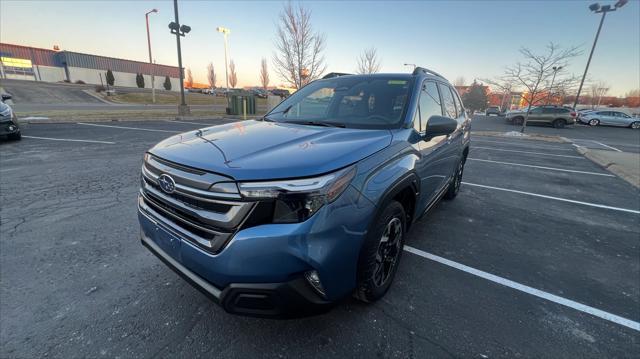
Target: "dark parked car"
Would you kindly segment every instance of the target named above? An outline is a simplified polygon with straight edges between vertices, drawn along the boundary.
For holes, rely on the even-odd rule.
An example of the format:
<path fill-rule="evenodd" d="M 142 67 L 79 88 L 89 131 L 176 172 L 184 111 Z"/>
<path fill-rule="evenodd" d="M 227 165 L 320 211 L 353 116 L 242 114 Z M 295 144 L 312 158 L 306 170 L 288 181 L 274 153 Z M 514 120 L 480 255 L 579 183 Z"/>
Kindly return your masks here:
<path fill-rule="evenodd" d="M 165 263 L 231 313 L 259 316 L 295 316 L 323 311 L 352 292 L 363 302 L 372 302 L 382 298 L 391 285 L 401 258 L 407 231 L 442 198 L 453 199 L 458 193 L 470 144 L 470 123 L 456 90 L 445 78 L 430 70 L 418 68 L 411 74 L 335 75 L 309 83 L 279 104 L 260 120 L 245 121 L 206 128 L 177 135 L 160 142 L 145 154 L 138 202 L 142 243 Z"/>
<path fill-rule="evenodd" d="M 490 106 L 492 107 L 488 107 L 485 112 L 486 116 L 489 116 L 494 115 L 499 116 L 504 115 L 498 106 Z"/>
<path fill-rule="evenodd" d="M 527 122 L 530 124 L 548 124 L 558 128 L 563 128 L 567 125 L 576 123 L 576 112 L 571 108 L 560 106 L 540 106 L 531 109 Z M 517 124 L 522 124 L 526 116 L 527 109 L 516 111 L 511 111 L 506 114 L 507 121 Z"/>
<path fill-rule="evenodd" d="M 278 96 L 285 98 L 289 96 L 290 96 L 290 92 L 288 90 L 284 89 L 274 89 L 270 91 L 273 95 Z"/>
<path fill-rule="evenodd" d="M 0 136 L 6 136 L 10 140 L 21 140 L 21 132 L 17 116 L 13 110 L 5 101 L 11 99 L 11 95 L 7 94 L 2 94 L 1 97 L 2 101 L 0 101 Z"/>

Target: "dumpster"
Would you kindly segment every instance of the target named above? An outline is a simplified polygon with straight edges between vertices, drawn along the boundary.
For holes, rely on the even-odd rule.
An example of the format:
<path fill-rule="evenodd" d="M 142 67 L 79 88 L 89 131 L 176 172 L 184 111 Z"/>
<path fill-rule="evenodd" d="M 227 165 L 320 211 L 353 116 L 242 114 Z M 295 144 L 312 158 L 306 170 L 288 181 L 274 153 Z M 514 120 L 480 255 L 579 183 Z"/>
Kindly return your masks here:
<path fill-rule="evenodd" d="M 248 94 L 233 94 L 230 99 L 228 113 L 231 115 L 242 115 L 246 114 L 248 115 L 252 115 L 256 114 L 256 103 L 255 96 Z"/>

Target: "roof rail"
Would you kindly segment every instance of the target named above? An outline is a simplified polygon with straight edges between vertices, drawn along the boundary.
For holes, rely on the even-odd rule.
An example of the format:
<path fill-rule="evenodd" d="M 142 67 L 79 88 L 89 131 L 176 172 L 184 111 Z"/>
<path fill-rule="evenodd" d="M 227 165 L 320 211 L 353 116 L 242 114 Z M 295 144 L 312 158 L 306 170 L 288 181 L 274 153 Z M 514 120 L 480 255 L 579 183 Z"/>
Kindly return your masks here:
<path fill-rule="evenodd" d="M 348 75 L 352 75 L 353 74 L 345 73 L 332 72 L 321 78 L 323 79 L 327 79 L 342 76 Z"/>
<path fill-rule="evenodd" d="M 420 73 L 422 73 L 434 75 L 443 79 L 445 79 L 445 77 L 438 73 L 432 70 L 426 68 L 420 67 L 416 67 L 413 72 L 412 75 L 416 75 Z"/>

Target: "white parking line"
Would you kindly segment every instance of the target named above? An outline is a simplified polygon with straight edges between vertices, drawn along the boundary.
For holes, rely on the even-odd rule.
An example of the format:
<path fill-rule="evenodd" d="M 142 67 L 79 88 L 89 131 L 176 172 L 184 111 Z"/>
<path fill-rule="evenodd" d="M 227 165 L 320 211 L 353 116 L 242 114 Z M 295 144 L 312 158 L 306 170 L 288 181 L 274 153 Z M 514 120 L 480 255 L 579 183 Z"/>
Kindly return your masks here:
<path fill-rule="evenodd" d="M 546 292 L 532 287 L 527 286 L 499 276 L 470 267 L 418 249 L 410 246 L 405 245 L 404 250 L 408 252 L 439 263 L 485 279 L 498 284 L 550 301 L 600 318 L 629 328 L 640 332 L 640 323 L 605 311 Z"/>
<path fill-rule="evenodd" d="M 640 145 L 636 144 L 624 143 L 612 143 L 615 145 L 629 147 L 640 147 Z M 574 141 L 592 141 L 594 140 L 584 139 L 566 138 L 567 140 Z"/>
<path fill-rule="evenodd" d="M 529 147 L 542 149 L 546 149 L 564 151 L 573 151 L 573 149 L 556 146 L 538 145 L 535 143 L 528 143 L 530 142 L 524 143 L 525 142 L 519 143 L 504 141 L 499 141 L 483 140 L 477 139 L 476 140 L 474 136 L 471 141 L 472 143 L 474 142 L 491 143 L 509 145 L 525 147 Z M 525 141 L 532 141 L 530 140 L 522 140 Z"/>
<path fill-rule="evenodd" d="M 597 141 L 592 141 L 606 148 L 608 148 L 618 152 L 622 152 L 622 151 L 618 149 L 613 147 Z"/>
<path fill-rule="evenodd" d="M 473 158 L 467 158 L 467 160 L 477 161 L 507 165 L 518 166 L 535 168 L 549 170 L 565 172 L 584 174 L 602 176 L 611 177 L 615 177 L 614 175 L 606 173 L 591 172 L 587 171 L 572 170 L 552 167 L 539 166 L 508 162 L 497 161 L 481 159 Z"/>
<path fill-rule="evenodd" d="M 140 128 L 134 127 L 119 126 L 107 125 L 88 123 L 83 123 L 79 122 L 78 125 L 82 125 L 100 127 L 115 128 L 122 129 L 137 130 L 144 131 L 157 132 L 174 133 L 178 133 L 183 131 L 174 131 L 155 129 Z"/>
<path fill-rule="evenodd" d="M 472 146 L 471 149 L 478 148 L 478 149 L 482 149 L 498 151 L 511 152 L 522 153 L 538 155 L 547 156 L 561 157 L 570 158 L 575 158 L 584 159 L 584 157 L 579 156 L 565 155 L 553 154 L 538 152 L 515 150 L 501 149 L 490 147 L 476 146 Z"/>
<path fill-rule="evenodd" d="M 95 143 L 106 144 L 115 144 L 115 142 L 106 141 L 90 140 L 69 139 L 57 138 L 41 137 L 35 136 L 31 136 L 23 135 L 22 137 L 26 138 L 35 139 L 49 140 L 56 141 L 77 142 Z"/>
<path fill-rule="evenodd" d="M 502 191 L 520 194 L 537 197 L 555 200 L 565 202 L 583 205 L 593 207 L 606 209 L 636 214 L 640 214 L 640 211 L 636 210 L 617 207 L 610 206 L 599 204 L 574 200 L 564 198 L 545 195 L 527 192 L 504 188 L 484 185 L 466 182 L 462 182 L 463 184 L 471 186 Z"/>
<path fill-rule="evenodd" d="M 163 120 L 163 121 L 171 123 L 175 122 L 179 123 L 192 124 L 206 126 L 214 126 L 217 124 L 204 123 L 194 122 L 175 120 Z"/>

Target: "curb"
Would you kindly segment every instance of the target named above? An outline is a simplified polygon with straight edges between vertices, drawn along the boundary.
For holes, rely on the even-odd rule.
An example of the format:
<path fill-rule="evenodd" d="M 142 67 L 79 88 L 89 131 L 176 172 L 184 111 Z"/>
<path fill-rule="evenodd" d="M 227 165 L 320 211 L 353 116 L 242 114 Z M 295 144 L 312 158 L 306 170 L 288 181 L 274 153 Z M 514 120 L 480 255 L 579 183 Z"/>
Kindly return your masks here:
<path fill-rule="evenodd" d="M 536 134 L 526 134 L 522 136 L 511 136 L 506 134 L 509 132 L 485 131 L 471 131 L 471 135 L 483 136 L 494 137 L 509 138 L 527 140 L 539 141 L 559 143 L 572 143 L 567 139 L 560 136 L 552 136 Z"/>
<path fill-rule="evenodd" d="M 614 174 L 629 183 L 635 187 L 640 189 L 640 179 L 635 174 L 630 172 L 629 170 L 613 161 L 607 160 L 593 154 L 591 152 L 587 147 L 577 146 L 576 149 L 578 152 L 586 158 L 597 164 L 606 170 Z"/>

